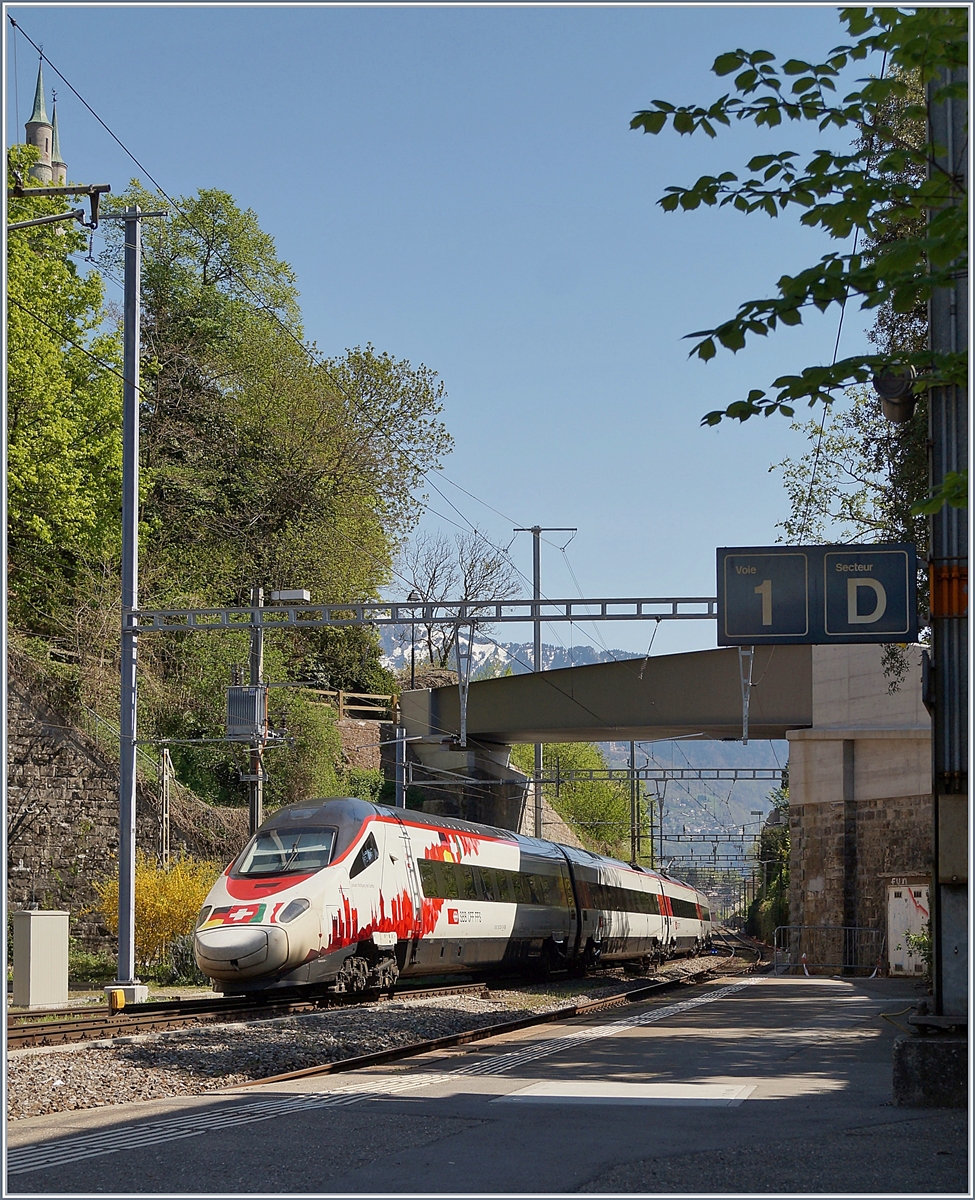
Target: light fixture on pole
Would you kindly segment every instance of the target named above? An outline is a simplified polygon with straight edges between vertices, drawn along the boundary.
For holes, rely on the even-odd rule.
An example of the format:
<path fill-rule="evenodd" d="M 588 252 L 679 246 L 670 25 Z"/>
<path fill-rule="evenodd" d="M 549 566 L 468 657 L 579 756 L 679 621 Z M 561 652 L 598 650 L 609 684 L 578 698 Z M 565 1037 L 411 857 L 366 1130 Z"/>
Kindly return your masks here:
<path fill-rule="evenodd" d="M 912 388 L 917 376 L 916 370 L 912 366 L 902 367 L 894 365 L 873 377 L 872 382 L 874 388 L 880 397 L 883 415 L 889 421 L 896 424 L 904 423 L 910 420 L 915 410 L 917 397 Z"/>

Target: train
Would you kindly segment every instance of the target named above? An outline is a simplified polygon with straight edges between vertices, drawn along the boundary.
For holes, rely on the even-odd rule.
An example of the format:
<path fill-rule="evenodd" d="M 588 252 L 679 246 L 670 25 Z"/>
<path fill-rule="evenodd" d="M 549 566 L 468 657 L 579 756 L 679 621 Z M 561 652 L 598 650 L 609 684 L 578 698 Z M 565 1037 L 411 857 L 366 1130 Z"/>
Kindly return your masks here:
<path fill-rule="evenodd" d="M 199 914 L 194 934 L 195 961 L 217 990 L 229 995 L 287 988 L 356 992 L 392 989 L 400 978 L 489 971 L 583 973 L 602 963 L 640 962 L 647 968 L 674 955 L 699 953 L 711 947 L 711 916 L 705 895 L 662 873 L 572 847 L 458 819 L 349 798 L 325 798 L 289 804 L 268 817 L 214 884 Z"/>

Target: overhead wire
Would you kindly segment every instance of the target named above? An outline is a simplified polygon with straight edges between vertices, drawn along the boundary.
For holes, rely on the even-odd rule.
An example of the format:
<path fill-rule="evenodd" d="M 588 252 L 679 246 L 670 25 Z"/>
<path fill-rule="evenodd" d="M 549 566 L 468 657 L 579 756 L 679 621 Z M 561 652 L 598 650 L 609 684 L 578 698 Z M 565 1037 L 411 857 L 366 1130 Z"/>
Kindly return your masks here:
<path fill-rule="evenodd" d="M 831 415 L 831 407 L 824 407 L 823 418 L 820 425 L 814 454 L 809 486 L 804 507 L 802 523 L 798 535 L 798 541 L 801 543 L 806 534 L 808 526 L 826 423 Z M 836 365 L 846 309 L 849 298 L 848 289 L 842 299 L 831 365 Z M 851 254 L 855 257 L 861 230 L 859 225 L 855 228 Z M 887 62 L 887 51 L 883 55 L 880 74 L 880 79 L 884 79 Z M 866 171 L 870 170 L 873 150 L 867 158 Z"/>
<path fill-rule="evenodd" d="M 509 520 L 514 520 L 454 481 L 440 468 L 424 469 L 416 464 L 408 450 L 377 423 L 372 430 L 386 440 L 415 467 L 420 475 L 462 519 L 474 535 L 508 560 L 513 569 L 530 585 L 528 578 L 511 558 L 509 553 L 496 544 L 450 500 L 430 477 L 435 470 L 447 482 L 477 502 Z M 8 18 L 15 30 L 19 30 L 51 68 L 125 153 L 145 175 L 165 199 L 197 233 L 201 233 L 188 215 L 142 162 L 115 133 L 13 18 L 8 13 Z M 277 323 L 285 334 L 293 341 L 312 364 L 325 372 L 334 387 L 346 401 L 355 404 L 355 398 L 344 389 L 325 359 L 316 355 L 263 299 L 239 273 L 217 251 L 216 256 L 229 273 L 252 297 L 258 309 Z M 421 498 L 416 498 L 418 505 L 429 510 L 429 505 Z M 565 644 L 556 632 L 556 639 L 565 650 Z M 118 280 L 110 276 L 118 284 Z"/>
<path fill-rule="evenodd" d="M 187 214 L 144 164 L 111 128 L 44 52 L 42 48 L 24 31 L 22 26 L 8 13 L 8 19 L 15 31 L 19 31 L 58 77 L 119 147 L 132 161 L 172 207 L 197 233 L 201 233 Z M 318 357 L 284 320 L 236 270 L 217 252 L 216 257 L 232 276 L 254 300 L 257 308 L 272 319 L 299 348 L 310 363 L 323 371 L 329 378 L 341 396 L 350 403 L 355 404 L 355 400 L 341 385 L 325 359 Z M 401 454 L 414 465 L 417 471 L 476 534 L 496 551 L 510 558 L 508 554 L 488 539 L 442 491 L 430 478 L 431 471 L 438 471 L 446 481 L 489 509 L 501 515 L 500 511 L 448 478 L 440 468 L 424 469 L 418 466 L 404 447 L 386 431 L 376 425 L 373 430 L 381 435 Z M 111 372 L 124 380 L 124 375 L 92 353 L 70 339 L 64 339 Z M 37 315 L 18 302 L 13 301 L 54 332 L 59 332 Z M 601 720 L 598 715 L 573 697 L 569 697 L 597 720 Z M 517 661 L 523 662 L 491 638 L 487 639 Z M 413 583 L 393 568 L 392 573 L 413 587 Z M 335 530 L 343 537 L 355 545 L 354 541 L 343 531 Z M 511 563 L 518 574 L 527 579 L 517 566 Z M 418 503 L 424 508 L 428 507 L 424 501 L 418 499 Z M 554 685 L 551 680 L 546 679 L 547 683 Z M 558 639 L 565 649 L 564 642 Z M 390 569 L 386 563 L 384 569 Z M 556 688 L 563 694 L 562 689 Z"/>
<path fill-rule="evenodd" d="M 7 14 L 12 26 L 20 32 L 89 112 L 167 201 L 197 233 L 201 233 L 188 215 L 142 162 L 100 116 L 12 16 Z M 216 251 L 215 256 L 229 273 L 252 297 L 258 309 L 271 318 L 298 347 L 311 364 L 322 370 L 345 401 L 355 404 L 355 398 L 344 389 L 325 359 L 317 355 L 261 296 L 220 253 Z M 458 514 L 470 527 L 472 532 L 499 553 L 504 553 L 460 511 L 430 478 L 430 472 L 436 470 L 451 484 L 476 501 L 500 515 L 500 511 L 453 481 L 439 468 L 423 469 L 416 464 L 408 450 L 389 433 L 377 424 L 372 429 L 385 439 L 416 468 L 418 472 Z M 416 501 L 422 507 L 427 507 L 421 498 Z"/>

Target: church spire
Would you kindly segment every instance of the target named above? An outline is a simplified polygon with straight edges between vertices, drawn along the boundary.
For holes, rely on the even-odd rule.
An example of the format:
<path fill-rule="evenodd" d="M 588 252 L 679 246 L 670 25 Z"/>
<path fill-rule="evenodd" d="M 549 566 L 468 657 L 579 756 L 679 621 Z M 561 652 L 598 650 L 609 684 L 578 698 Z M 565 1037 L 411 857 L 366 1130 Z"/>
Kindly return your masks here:
<path fill-rule="evenodd" d="M 42 60 L 39 64 L 33 107 L 33 110 L 28 123 L 50 124 L 46 111 L 42 70 Z"/>
<path fill-rule="evenodd" d="M 25 126 L 27 144 L 37 148 L 39 159 L 29 170 L 29 176 L 43 183 L 50 183 L 52 178 L 52 168 L 51 145 L 53 130 L 46 111 L 42 67 L 42 60 L 39 64 L 32 115 Z"/>
<path fill-rule="evenodd" d="M 52 110 L 52 139 L 51 152 L 52 182 L 59 186 L 66 184 L 66 165 L 62 159 L 59 139 L 56 92 L 52 92 L 53 99 Z"/>

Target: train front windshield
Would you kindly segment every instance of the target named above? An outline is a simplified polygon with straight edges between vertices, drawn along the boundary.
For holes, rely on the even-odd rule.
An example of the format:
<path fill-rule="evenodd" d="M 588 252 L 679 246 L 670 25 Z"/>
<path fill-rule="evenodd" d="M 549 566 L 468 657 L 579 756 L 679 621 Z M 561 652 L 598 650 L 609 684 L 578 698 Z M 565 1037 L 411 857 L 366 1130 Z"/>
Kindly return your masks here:
<path fill-rule="evenodd" d="M 328 828 L 306 828 L 299 831 L 272 829 L 259 832 L 245 849 L 232 872 L 233 877 L 256 877 L 289 874 L 307 874 L 316 872 L 328 865 L 335 838 L 335 830 Z"/>

